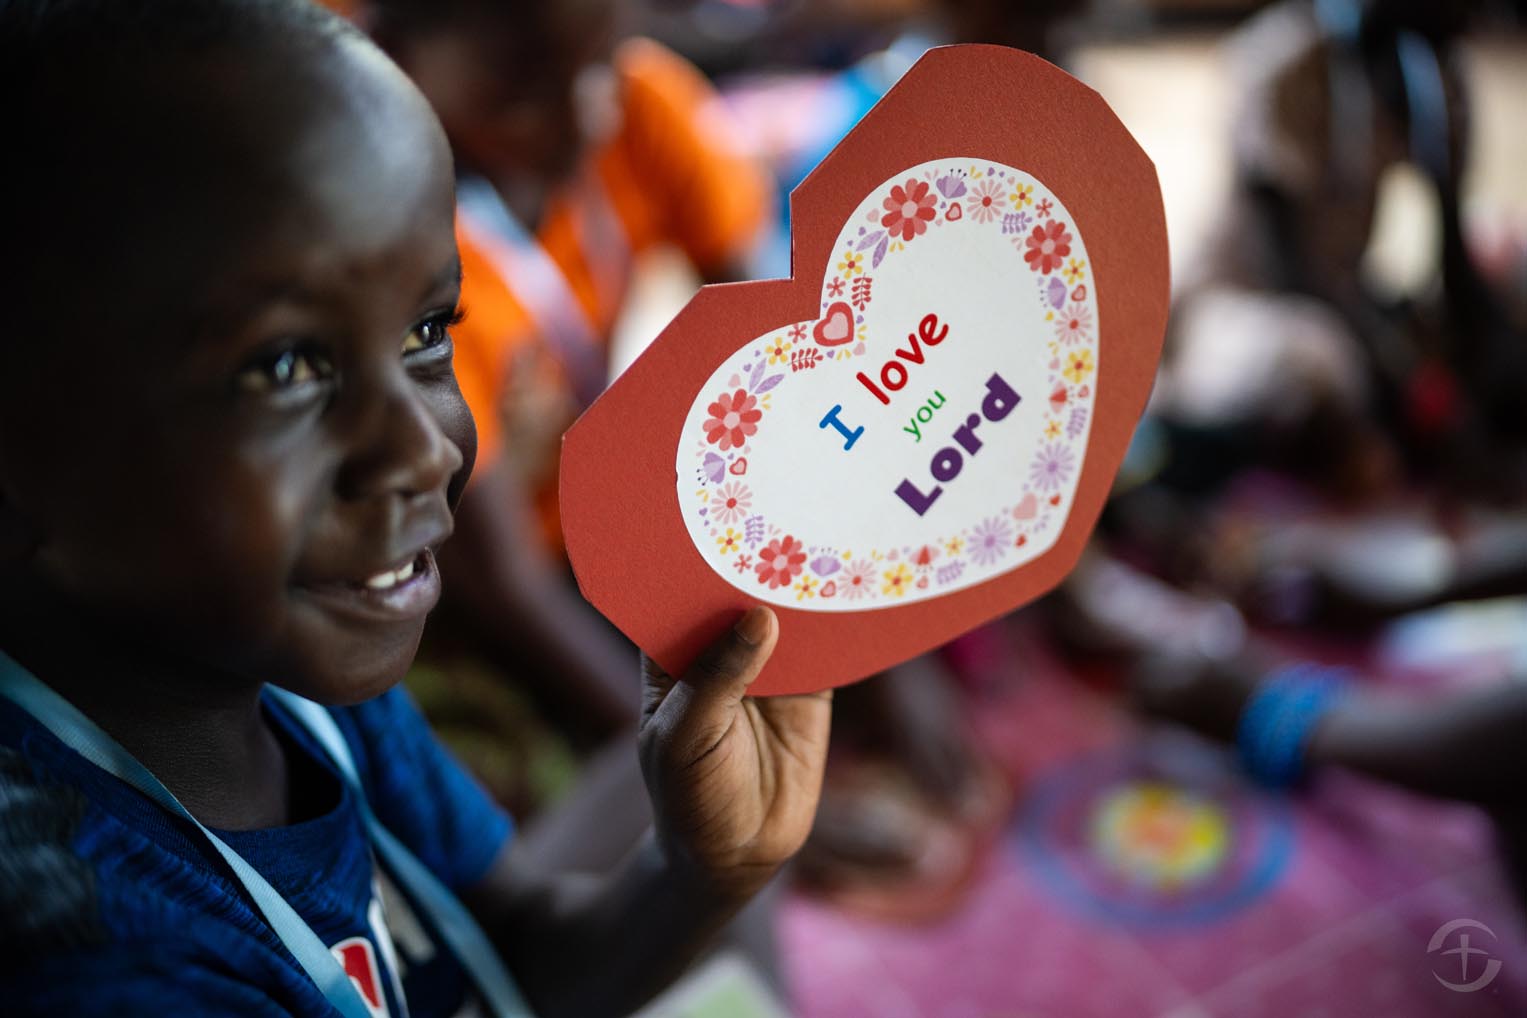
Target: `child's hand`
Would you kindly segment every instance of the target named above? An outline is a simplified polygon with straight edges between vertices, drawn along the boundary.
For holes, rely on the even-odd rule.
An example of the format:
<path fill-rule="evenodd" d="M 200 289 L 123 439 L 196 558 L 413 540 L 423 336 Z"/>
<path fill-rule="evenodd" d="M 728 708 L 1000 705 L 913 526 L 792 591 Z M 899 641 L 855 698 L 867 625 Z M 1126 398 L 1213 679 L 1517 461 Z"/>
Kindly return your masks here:
<path fill-rule="evenodd" d="M 673 861 L 697 867 L 699 875 L 727 891 L 747 894 L 757 889 L 800 848 L 811 828 L 820 793 L 830 725 L 831 692 L 763 698 L 746 697 L 746 689 L 770 656 L 777 636 L 777 620 L 767 608 L 753 608 L 677 681 L 644 657 L 644 707 L 639 737 L 642 767 L 652 799 L 659 840 Z"/>

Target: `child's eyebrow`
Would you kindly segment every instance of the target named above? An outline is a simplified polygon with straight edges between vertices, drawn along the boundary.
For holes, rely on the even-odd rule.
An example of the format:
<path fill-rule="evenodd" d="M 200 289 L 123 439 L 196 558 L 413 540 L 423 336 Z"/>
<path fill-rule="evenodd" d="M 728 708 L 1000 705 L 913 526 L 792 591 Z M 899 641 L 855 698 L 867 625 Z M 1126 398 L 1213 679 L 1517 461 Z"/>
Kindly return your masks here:
<path fill-rule="evenodd" d="M 184 333 L 186 344 L 191 345 L 210 337 L 215 338 L 256 309 L 276 303 L 312 306 L 321 302 L 321 297 L 311 289 L 293 280 L 285 279 L 257 283 L 239 288 L 237 294 L 208 302 L 195 313 L 189 327 Z M 447 289 L 460 290 L 464 279 L 464 273 L 459 255 L 453 253 L 451 259 L 429 281 L 420 297 L 421 302 Z"/>
<path fill-rule="evenodd" d="M 453 254 L 451 260 L 434 278 L 426 290 L 426 296 L 452 285 L 459 291 L 464 279 L 464 274 L 459 254 Z"/>

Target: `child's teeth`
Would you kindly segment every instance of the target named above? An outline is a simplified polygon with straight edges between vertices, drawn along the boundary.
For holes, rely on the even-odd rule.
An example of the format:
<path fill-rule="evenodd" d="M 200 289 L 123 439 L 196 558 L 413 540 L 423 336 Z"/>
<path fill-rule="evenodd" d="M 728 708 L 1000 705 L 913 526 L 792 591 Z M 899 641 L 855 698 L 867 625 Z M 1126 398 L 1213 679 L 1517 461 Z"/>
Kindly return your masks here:
<path fill-rule="evenodd" d="M 366 585 L 369 589 L 378 590 L 386 590 L 411 578 L 415 571 L 415 563 L 411 561 L 396 571 L 381 573 L 367 580 Z"/>

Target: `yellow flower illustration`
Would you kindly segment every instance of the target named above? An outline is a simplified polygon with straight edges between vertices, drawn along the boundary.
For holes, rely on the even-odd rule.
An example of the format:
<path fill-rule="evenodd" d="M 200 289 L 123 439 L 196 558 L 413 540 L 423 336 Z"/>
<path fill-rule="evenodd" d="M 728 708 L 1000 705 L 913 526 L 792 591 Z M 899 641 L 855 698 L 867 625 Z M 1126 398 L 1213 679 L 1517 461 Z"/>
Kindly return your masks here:
<path fill-rule="evenodd" d="M 1009 196 L 1009 200 L 1016 210 L 1032 204 L 1033 186 L 1026 184 L 1019 184 L 1014 192 Z"/>
<path fill-rule="evenodd" d="M 770 342 L 766 348 L 769 364 L 781 364 L 788 361 L 793 344 L 786 340 L 781 336 L 777 336 Z"/>
<path fill-rule="evenodd" d="M 742 535 L 728 527 L 723 534 L 716 539 L 719 550 L 722 554 L 728 554 L 739 550 Z"/>
<path fill-rule="evenodd" d="M 1074 384 L 1079 384 L 1092 374 L 1095 368 L 1092 352 L 1089 348 L 1084 348 L 1071 354 L 1067 358 L 1062 373 L 1067 380 Z"/>
<path fill-rule="evenodd" d="M 1052 419 L 1047 425 L 1045 429 L 1045 434 L 1048 439 L 1057 439 L 1061 436 L 1062 427 L 1059 421 Z"/>
<path fill-rule="evenodd" d="M 812 577 L 803 575 L 795 587 L 798 601 L 808 599 L 814 596 L 816 582 Z"/>
<path fill-rule="evenodd" d="M 1074 284 L 1078 282 L 1085 274 L 1085 268 L 1086 264 L 1084 260 L 1071 259 L 1069 263 L 1063 272 L 1068 282 Z"/>
<path fill-rule="evenodd" d="M 912 574 L 905 563 L 898 563 L 895 569 L 884 573 L 884 582 L 881 592 L 888 595 L 903 596 L 913 580 Z"/>
<path fill-rule="evenodd" d="M 957 556 L 964 549 L 964 542 L 962 538 L 956 536 L 946 543 L 945 548 L 946 552 L 951 556 Z"/>
<path fill-rule="evenodd" d="M 852 277 L 863 273 L 863 263 L 864 259 L 861 254 L 848 250 L 843 254 L 843 260 L 838 263 L 838 269 L 846 277 Z"/>

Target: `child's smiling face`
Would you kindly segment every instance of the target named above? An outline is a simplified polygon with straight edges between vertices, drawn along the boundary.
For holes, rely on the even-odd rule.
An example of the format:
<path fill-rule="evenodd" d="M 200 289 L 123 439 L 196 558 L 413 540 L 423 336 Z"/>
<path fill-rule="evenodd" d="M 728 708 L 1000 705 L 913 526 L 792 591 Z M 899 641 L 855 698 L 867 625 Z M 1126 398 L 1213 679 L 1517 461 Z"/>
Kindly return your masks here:
<path fill-rule="evenodd" d="M 459 290 L 451 154 L 423 98 L 369 44 L 348 38 L 323 48 L 176 60 L 180 66 L 148 72 L 117 94 L 99 95 L 67 158 L 92 160 L 99 181 L 69 218 L 98 226 L 73 269 L 75 297 L 50 311 L 44 349 L 21 384 L 0 385 L 0 509 L 23 520 L 37 543 L 23 571 L 102 623 L 169 656 L 257 681 L 270 680 L 325 702 L 352 702 L 376 694 L 403 676 L 440 589 L 431 550 L 445 539 L 475 451 L 475 433 L 452 373 L 448 334 Z"/>

